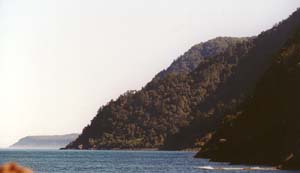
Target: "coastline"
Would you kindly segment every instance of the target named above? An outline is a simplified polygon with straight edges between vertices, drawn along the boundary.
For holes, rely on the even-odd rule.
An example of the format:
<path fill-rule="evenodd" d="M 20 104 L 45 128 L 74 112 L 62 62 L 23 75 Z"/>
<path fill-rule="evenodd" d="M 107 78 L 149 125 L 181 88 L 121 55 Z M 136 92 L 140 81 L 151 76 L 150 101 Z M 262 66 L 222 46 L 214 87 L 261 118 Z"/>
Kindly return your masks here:
<path fill-rule="evenodd" d="M 179 150 L 168 150 L 157 148 L 110 148 L 96 149 L 92 148 L 88 149 L 82 149 L 66 148 L 61 148 L 58 150 L 76 150 L 80 151 L 81 150 L 86 151 L 84 150 L 90 151 L 94 151 L 92 150 L 96 151 L 107 150 L 124 151 L 169 151 L 180 152 L 178 151 L 187 152 L 192 152 L 197 153 L 199 150 L 199 148 L 190 148 Z"/>

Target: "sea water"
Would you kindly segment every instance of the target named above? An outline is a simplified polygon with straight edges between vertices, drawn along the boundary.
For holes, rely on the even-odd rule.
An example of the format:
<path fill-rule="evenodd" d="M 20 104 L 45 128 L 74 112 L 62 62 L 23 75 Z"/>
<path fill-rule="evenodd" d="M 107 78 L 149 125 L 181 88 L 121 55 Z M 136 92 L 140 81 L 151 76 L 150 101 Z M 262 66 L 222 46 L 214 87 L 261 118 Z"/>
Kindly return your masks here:
<path fill-rule="evenodd" d="M 233 172 L 238 173 L 268 173 L 272 172 L 281 173 L 289 173 L 294 171 L 270 171 L 262 170 L 258 171 L 240 170 L 204 170 L 198 168 L 202 166 L 223 167 L 236 167 L 225 163 L 220 163 L 210 162 L 205 159 L 199 159 L 193 158 L 195 152 L 157 151 L 145 151 L 101 150 L 97 151 L 59 150 L 0 150 L 0 164 L 13 161 L 25 166 L 29 167 L 34 170 L 35 173 L 225 173 Z M 241 165 L 237 165 L 237 167 L 241 167 Z"/>

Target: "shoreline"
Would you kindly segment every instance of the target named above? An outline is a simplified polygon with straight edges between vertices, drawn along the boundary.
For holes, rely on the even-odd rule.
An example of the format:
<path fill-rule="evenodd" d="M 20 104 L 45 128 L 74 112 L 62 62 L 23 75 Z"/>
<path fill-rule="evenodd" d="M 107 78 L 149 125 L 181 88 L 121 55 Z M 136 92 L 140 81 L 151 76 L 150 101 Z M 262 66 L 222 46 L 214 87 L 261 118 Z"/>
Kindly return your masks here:
<path fill-rule="evenodd" d="M 185 152 L 195 152 L 195 153 L 199 151 L 199 148 L 191 148 L 179 150 L 166 150 L 158 148 L 114 148 L 104 149 L 106 148 L 100 149 L 76 149 L 70 148 L 72 149 L 66 148 L 61 148 L 57 150 L 78 150 L 78 151 L 82 150 L 89 151 L 99 151 L 104 150 L 121 151 L 172 151 L 176 152 L 180 151 Z"/>

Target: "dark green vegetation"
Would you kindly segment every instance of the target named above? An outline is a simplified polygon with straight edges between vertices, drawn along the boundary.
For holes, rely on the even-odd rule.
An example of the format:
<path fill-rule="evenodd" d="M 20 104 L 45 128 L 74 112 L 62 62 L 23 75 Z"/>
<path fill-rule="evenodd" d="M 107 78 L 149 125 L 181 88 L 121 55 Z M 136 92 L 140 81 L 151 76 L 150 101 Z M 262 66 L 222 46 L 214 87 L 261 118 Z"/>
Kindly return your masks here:
<path fill-rule="evenodd" d="M 300 9 L 285 22 L 293 22 L 294 26 L 288 40 L 278 53 L 272 56 L 272 61 L 269 68 L 262 76 L 256 86 L 253 95 L 233 113 L 227 115 L 222 124 L 212 138 L 197 155 L 199 157 L 208 157 L 215 161 L 223 161 L 235 163 L 264 164 L 275 165 L 285 169 L 300 169 L 300 111 L 299 106 L 300 90 Z M 281 26 L 284 27 L 285 23 Z"/>
<path fill-rule="evenodd" d="M 204 59 L 213 57 L 222 53 L 226 51 L 228 48 L 247 40 L 249 38 L 243 38 L 223 37 L 218 37 L 216 38 L 203 43 L 198 44 L 194 46 L 183 55 L 181 56 L 177 59 L 165 70 L 163 70 L 155 76 L 154 80 L 158 80 L 163 78 L 172 73 L 173 75 L 180 74 L 185 74 L 185 75 L 195 70 L 198 66 Z"/>
<path fill-rule="evenodd" d="M 123 148 L 155 148 L 174 149 L 191 147 L 195 147 L 196 138 L 194 137 L 177 144 L 173 142 L 175 140 L 182 129 L 187 132 L 199 129 L 183 129 L 194 123 L 203 122 L 212 124 L 200 128 L 204 130 L 201 134 L 194 133 L 199 137 L 216 126 L 215 120 L 212 121 L 212 114 L 218 114 L 216 112 L 209 102 L 215 102 L 215 99 L 206 103 L 208 97 L 212 96 L 222 83 L 227 80 L 232 73 L 232 69 L 235 68 L 239 60 L 240 55 L 245 54 L 252 45 L 251 39 L 241 38 L 217 38 L 215 39 L 195 46 L 172 64 L 170 68 L 158 75 L 140 91 L 130 91 L 119 97 L 116 101 L 112 101 L 105 106 L 100 108 L 96 117 L 92 120 L 91 124 L 84 128 L 83 132 L 76 141 L 67 146 L 67 148 L 82 148 L 86 149 L 93 148 L 100 149 Z M 189 58 L 191 63 L 195 60 L 200 63 L 197 68 L 187 66 Z M 187 68 L 181 72 L 170 70 L 177 68 L 178 64 Z M 213 57 L 206 57 L 208 55 Z M 191 69 L 193 71 L 188 73 Z"/>
<path fill-rule="evenodd" d="M 9 148 L 16 149 L 59 149 L 63 147 L 69 143 L 74 140 L 78 137 L 78 134 L 68 134 L 66 135 L 57 135 L 37 136 L 29 136 L 22 138 L 17 142 L 9 147 Z"/>
<path fill-rule="evenodd" d="M 297 59 L 299 55 L 298 36 L 300 25 L 300 10 L 298 10 L 286 20 L 278 24 L 271 29 L 262 33 L 256 37 L 248 38 L 238 38 L 220 37 L 195 46 L 171 64 L 169 68 L 161 72 L 140 91 L 129 91 L 115 100 L 100 108 L 96 116 L 77 139 L 68 145 L 66 149 L 110 149 L 119 148 L 124 149 L 155 148 L 170 150 L 177 150 L 191 148 L 201 148 L 200 156 L 210 157 L 215 160 L 249 163 L 279 164 L 284 159 L 289 160 L 282 166 L 292 168 L 286 165 L 299 165 L 296 159 L 300 156 L 295 148 L 299 147 L 295 137 L 299 131 L 296 127 L 296 104 L 298 81 L 297 75 L 299 64 Z M 219 130 L 215 131 L 219 126 Z"/>

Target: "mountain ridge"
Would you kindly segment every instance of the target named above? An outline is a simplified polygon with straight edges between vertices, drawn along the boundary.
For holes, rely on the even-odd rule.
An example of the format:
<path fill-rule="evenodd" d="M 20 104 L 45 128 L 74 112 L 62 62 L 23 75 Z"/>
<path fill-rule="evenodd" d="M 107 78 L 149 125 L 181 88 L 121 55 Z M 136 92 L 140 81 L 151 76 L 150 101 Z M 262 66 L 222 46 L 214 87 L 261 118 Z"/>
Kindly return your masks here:
<path fill-rule="evenodd" d="M 212 57 L 225 51 L 230 45 L 235 44 L 242 43 L 240 42 L 245 41 L 252 37 L 216 37 L 216 38 L 208 40 L 209 41 L 202 42 L 193 46 L 187 51 L 182 55 L 175 59 L 167 69 L 163 70 L 156 75 L 155 74 L 154 80 L 157 80 L 165 77 L 166 75 L 171 73 L 176 74 L 187 74 L 195 70 L 202 60 L 206 58 Z"/>

